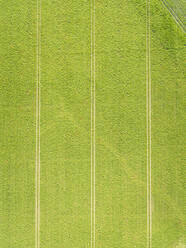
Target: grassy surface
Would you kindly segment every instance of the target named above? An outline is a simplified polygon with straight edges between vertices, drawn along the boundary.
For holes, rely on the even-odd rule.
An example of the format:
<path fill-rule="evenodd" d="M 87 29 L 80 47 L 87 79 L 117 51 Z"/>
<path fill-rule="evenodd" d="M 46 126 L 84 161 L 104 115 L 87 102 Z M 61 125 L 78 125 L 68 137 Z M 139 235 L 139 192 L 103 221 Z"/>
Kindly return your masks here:
<path fill-rule="evenodd" d="M 35 180 L 34 176 L 35 168 L 35 85 L 36 41 L 35 22 L 36 10 L 35 1 L 26 1 L 20 0 L 16 2 L 10 0 L 9 2 L 0 1 L 0 131 L 1 135 L 0 142 L 0 237 L 0 247 L 4 248 L 8 248 L 12 247 L 17 248 L 34 247 L 34 239 L 35 193 Z"/>
<path fill-rule="evenodd" d="M 184 77 L 185 72 L 183 55 L 184 53 L 184 33 L 175 25 L 174 21 L 164 9 L 154 1 L 152 7 L 152 51 L 151 55 L 152 67 L 152 126 L 152 140 L 153 190 L 154 213 L 153 224 L 153 247 L 175 247 L 179 244 L 179 240 L 183 240 L 186 238 L 185 233 L 186 217 L 184 214 L 185 199 L 184 194 L 185 189 L 184 182 L 184 172 L 185 174 L 184 161 L 185 143 L 184 138 L 186 130 L 184 123 L 185 121 L 185 105 L 184 94 L 185 90 Z M 185 245 L 186 241 L 182 241 Z"/>
<path fill-rule="evenodd" d="M 42 15 L 42 50 L 41 99 L 41 147 L 42 151 L 41 156 L 42 165 L 41 174 L 41 246 L 54 248 L 61 247 L 89 247 L 90 239 L 90 25 L 90 1 L 82 1 L 79 4 L 75 1 L 52 1 L 48 0 L 43 4 Z"/>
<path fill-rule="evenodd" d="M 95 248 L 147 248 L 147 170 L 146 87 L 146 0 L 124 0 L 96 0 L 95 38 L 96 120 L 96 164 L 95 177 L 96 203 Z M 42 2 L 41 53 L 40 59 L 41 75 L 41 103 L 40 138 L 41 144 L 40 241 L 40 248 L 91 248 L 91 72 L 91 0 L 73 1 L 46 0 Z M 0 128 L 1 132 L 0 149 L 0 184 L 0 248 L 35 248 L 35 156 L 36 84 L 37 78 L 36 55 L 37 35 L 36 31 L 37 11 L 36 1 L 19 1 L 0 2 L 0 29 L 1 35 L 0 44 Z M 151 66 L 152 102 L 152 248 L 182 248 L 186 246 L 186 218 L 184 210 L 185 203 L 184 168 L 185 142 L 184 138 L 186 130 L 184 124 L 185 120 L 184 49 L 185 38 L 183 32 L 176 24 L 161 1 L 151 0 Z"/>
<path fill-rule="evenodd" d="M 184 30 L 185 32 L 186 26 L 185 18 L 186 12 L 186 7 L 185 0 L 162 0 L 165 4 L 165 5 L 174 17 L 176 18 L 178 22 Z"/>
<path fill-rule="evenodd" d="M 146 75 L 145 71 L 146 63 L 146 17 L 145 19 L 146 10 L 144 0 L 137 4 L 135 1 L 103 1 L 97 3 L 96 8 L 96 75 L 96 132 L 97 136 L 96 187 L 97 203 L 96 207 L 97 247 L 145 247 L 146 243 L 146 151 Z"/>

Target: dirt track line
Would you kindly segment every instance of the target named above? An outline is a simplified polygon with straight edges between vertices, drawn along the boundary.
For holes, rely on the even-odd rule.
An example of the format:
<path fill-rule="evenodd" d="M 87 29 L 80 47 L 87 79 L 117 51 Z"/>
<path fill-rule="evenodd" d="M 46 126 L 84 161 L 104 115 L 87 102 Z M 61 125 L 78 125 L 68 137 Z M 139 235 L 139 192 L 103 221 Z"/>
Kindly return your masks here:
<path fill-rule="evenodd" d="M 185 26 L 183 22 L 181 20 L 177 15 L 174 10 L 170 7 L 169 3 L 165 0 L 161 0 L 166 9 L 167 9 L 177 24 L 185 33 L 186 31 Z"/>
<path fill-rule="evenodd" d="M 40 87 L 40 63 L 41 43 L 41 0 L 37 0 L 37 39 L 36 56 L 37 65 L 36 72 L 37 76 L 36 91 L 36 155 L 35 162 L 36 160 L 35 173 L 35 248 L 39 248 L 40 246 L 40 94 L 41 96 Z"/>
<path fill-rule="evenodd" d="M 151 248 L 152 246 L 152 199 L 151 180 L 151 61 L 150 56 L 151 38 L 150 31 L 151 33 L 150 26 L 150 0 L 147 0 L 146 3 L 146 112 L 147 138 L 147 248 Z"/>
<path fill-rule="evenodd" d="M 96 124 L 95 120 L 96 118 L 95 109 L 96 101 L 96 97 L 95 90 L 96 92 L 95 81 L 95 0 L 91 0 L 91 248 L 95 248 L 95 234 L 96 230 L 95 225 L 95 210 L 96 206 L 95 197 L 96 193 L 95 192 L 95 170 L 96 164 L 95 160 L 96 146 L 96 139 L 95 141 L 96 133 Z"/>

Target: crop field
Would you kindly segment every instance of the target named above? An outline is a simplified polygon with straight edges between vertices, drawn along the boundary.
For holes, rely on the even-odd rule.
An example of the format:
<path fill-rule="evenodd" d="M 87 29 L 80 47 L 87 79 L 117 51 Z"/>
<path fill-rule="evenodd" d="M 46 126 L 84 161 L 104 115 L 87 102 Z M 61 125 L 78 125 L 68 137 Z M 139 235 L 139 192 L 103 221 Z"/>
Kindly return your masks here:
<path fill-rule="evenodd" d="M 185 0 L 162 0 L 162 1 L 164 5 L 168 10 L 174 19 L 181 28 L 185 31 L 186 31 L 186 20 L 185 22 L 186 14 L 186 4 Z"/>
<path fill-rule="evenodd" d="M 186 115 L 185 44 L 184 19 L 186 4 L 183 0 L 166 0 L 167 6 L 163 0 L 12 0 L 5 1 L 0 0 L 0 248 L 186 248 L 186 157 Z"/>

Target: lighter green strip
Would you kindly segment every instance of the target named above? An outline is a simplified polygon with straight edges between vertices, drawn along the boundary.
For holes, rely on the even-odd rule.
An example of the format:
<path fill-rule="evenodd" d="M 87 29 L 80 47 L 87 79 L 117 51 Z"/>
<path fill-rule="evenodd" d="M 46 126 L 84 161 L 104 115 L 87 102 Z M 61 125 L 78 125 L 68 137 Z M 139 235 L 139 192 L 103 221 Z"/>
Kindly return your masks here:
<path fill-rule="evenodd" d="M 95 183 L 95 171 L 96 163 L 95 159 L 96 153 L 96 124 L 95 117 L 96 109 L 95 111 L 96 103 L 96 96 L 95 75 L 95 0 L 91 0 L 91 248 L 95 248 L 96 247 L 95 243 L 96 229 L 95 225 L 96 221 L 95 212 L 96 204 L 95 200 L 96 196 Z"/>
<path fill-rule="evenodd" d="M 37 66 L 36 71 L 37 76 L 36 91 L 36 157 L 35 176 L 35 226 L 35 248 L 39 248 L 40 246 L 40 94 L 41 96 L 40 87 L 40 64 L 41 44 L 41 0 L 37 0 L 37 37 L 36 56 L 37 56 L 36 61 Z"/>
<path fill-rule="evenodd" d="M 152 246 L 152 200 L 151 179 L 151 66 L 150 49 L 151 45 L 150 24 L 150 0 L 146 0 L 146 17 L 147 21 L 146 26 L 146 101 L 147 107 L 146 105 L 147 125 L 147 248 L 151 248 Z"/>

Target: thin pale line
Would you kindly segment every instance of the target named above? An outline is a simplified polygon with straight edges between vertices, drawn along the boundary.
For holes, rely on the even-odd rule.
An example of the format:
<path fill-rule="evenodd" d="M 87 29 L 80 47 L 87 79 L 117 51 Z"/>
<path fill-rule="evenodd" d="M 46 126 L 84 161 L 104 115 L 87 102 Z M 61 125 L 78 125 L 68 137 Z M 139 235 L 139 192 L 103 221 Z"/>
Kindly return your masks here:
<path fill-rule="evenodd" d="M 36 172 L 35 179 L 36 188 L 35 199 L 35 219 L 36 217 L 35 223 L 36 227 L 35 228 L 35 247 L 38 248 L 40 247 L 40 238 L 39 234 L 40 230 L 40 53 L 41 49 L 39 48 L 41 47 L 40 40 L 41 17 L 41 0 L 37 0 L 37 49 L 36 53 L 37 57 L 37 76 L 36 95 L 36 167 L 35 174 Z"/>
<path fill-rule="evenodd" d="M 169 13 L 175 21 L 180 28 L 185 32 L 185 28 L 184 23 L 183 24 L 180 18 L 179 18 L 175 12 L 168 4 L 166 0 L 162 0 L 162 2 L 165 7 L 168 11 Z"/>
<path fill-rule="evenodd" d="M 148 0 L 146 0 L 146 16 L 147 20 L 146 27 L 146 116 L 147 134 L 147 248 L 149 247 L 149 175 L 148 164 L 149 156 L 148 157 L 149 150 L 148 152 L 149 141 L 148 132 L 149 134 L 148 119 L 148 100 L 148 93 L 149 95 L 148 88 L 148 83 L 149 79 L 148 70 Z"/>
<path fill-rule="evenodd" d="M 149 247 L 149 201 L 148 178 L 148 142 L 149 144 L 148 139 L 148 0 L 146 0 L 146 20 L 147 18 L 146 25 L 146 117 L 147 133 L 147 248 Z"/>
<path fill-rule="evenodd" d="M 41 55 L 41 8 L 42 0 L 40 0 L 39 17 L 40 32 L 39 33 L 39 83 L 38 81 L 39 85 L 38 84 L 39 88 L 39 114 L 38 112 L 39 116 L 39 134 L 38 132 L 39 136 L 39 161 L 38 166 L 39 164 L 38 173 L 38 182 L 39 180 L 38 187 L 38 201 L 39 199 L 38 204 L 38 248 L 40 247 L 40 118 L 41 102 L 41 89 L 40 85 L 41 75 L 41 63 L 40 59 Z"/>
<path fill-rule="evenodd" d="M 151 1 L 149 0 L 149 47 L 148 45 L 149 51 L 149 83 L 149 147 L 150 145 L 149 160 L 150 160 L 149 163 L 150 163 L 149 166 L 150 167 L 149 169 L 150 193 L 150 210 L 149 208 L 150 216 L 150 248 L 151 248 L 152 242 L 152 199 L 151 182 L 151 150 L 152 152 L 151 147 L 151 49 L 151 34 L 150 25 L 151 27 L 150 19 L 151 15 L 150 14 L 150 5 Z"/>
<path fill-rule="evenodd" d="M 38 0 L 37 1 L 37 41 L 36 54 L 36 58 L 37 70 L 36 68 L 37 74 L 36 92 L 36 160 L 35 177 L 35 188 L 36 186 L 35 195 L 35 248 L 39 247 L 38 246 L 38 78 L 39 80 L 38 73 L 39 73 L 38 66 L 39 66 L 38 63 L 39 58 L 38 51 L 38 39 L 39 35 L 38 14 L 39 4 Z"/>
<path fill-rule="evenodd" d="M 95 213 L 96 209 L 96 204 L 95 200 L 96 198 L 96 194 L 95 190 L 96 192 L 95 186 L 96 178 L 95 174 L 96 164 L 95 160 L 96 158 L 96 113 L 95 115 L 96 111 L 96 93 L 95 76 L 95 0 L 94 1 L 94 20 L 93 24 L 94 28 L 94 72 L 93 70 L 94 74 L 94 248 L 95 248 L 96 245 L 95 244 L 96 229 L 95 225 L 96 221 L 96 211 Z"/>
<path fill-rule="evenodd" d="M 150 49 L 151 45 L 150 38 L 151 40 L 150 31 L 150 0 L 146 0 L 146 13 L 147 17 L 146 34 L 146 47 L 147 45 L 146 52 L 146 75 L 147 79 L 146 84 L 146 101 L 147 107 L 146 105 L 147 111 L 146 109 L 147 115 L 147 247 L 151 248 L 152 236 L 152 202 L 151 181 L 151 70 Z"/>
<path fill-rule="evenodd" d="M 93 38 L 92 29 L 92 16 L 93 18 L 92 9 L 92 0 L 91 1 L 91 248 L 93 247 L 93 226 L 92 228 L 93 222 L 93 191 L 92 187 L 93 183 L 93 143 L 92 145 L 93 139 L 92 137 L 93 133 L 93 126 L 92 122 L 93 116 L 93 103 L 92 105 L 93 99 L 92 84 L 92 80 L 93 72 L 92 74 L 93 68 L 92 55 L 93 51 L 92 46 L 93 41 L 92 43 Z"/>

